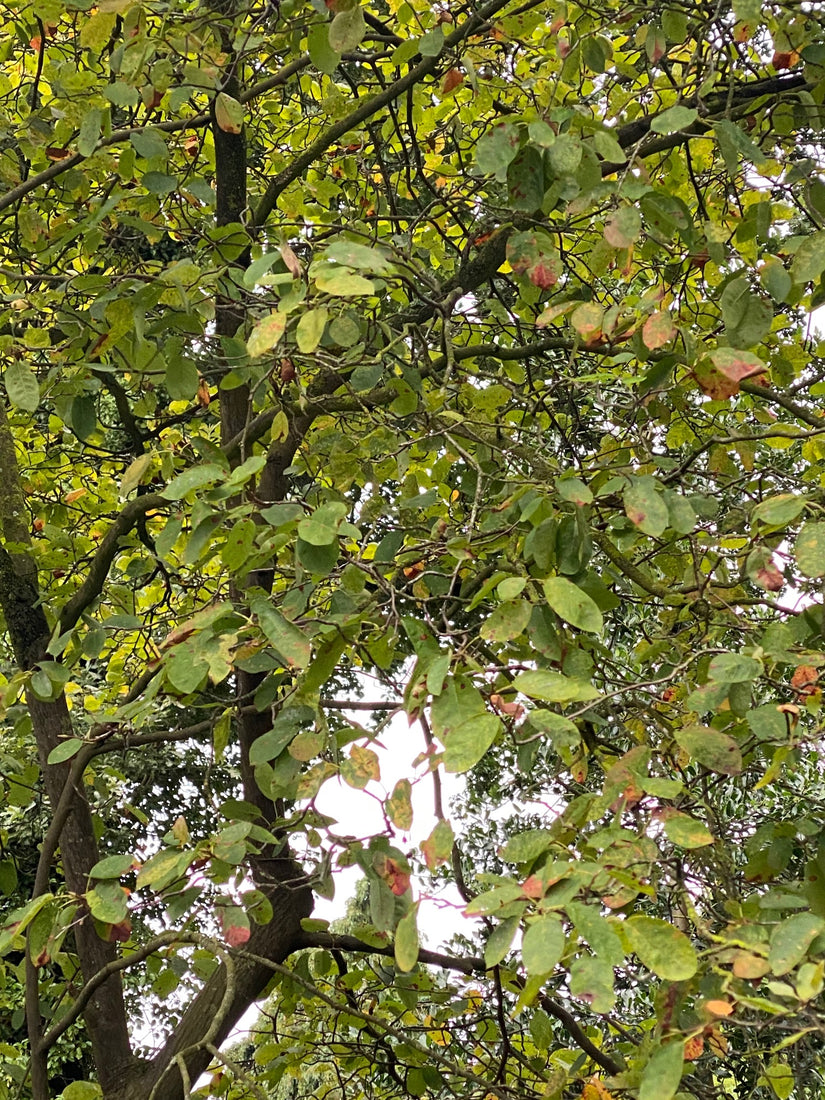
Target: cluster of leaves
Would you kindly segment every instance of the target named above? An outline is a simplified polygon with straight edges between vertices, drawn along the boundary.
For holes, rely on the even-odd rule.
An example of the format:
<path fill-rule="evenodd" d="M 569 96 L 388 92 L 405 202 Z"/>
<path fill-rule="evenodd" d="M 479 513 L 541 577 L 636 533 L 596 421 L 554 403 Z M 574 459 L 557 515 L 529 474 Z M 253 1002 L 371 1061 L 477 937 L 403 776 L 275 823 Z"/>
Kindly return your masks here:
<path fill-rule="evenodd" d="M 636 4 L 498 0 L 433 7 L 418 0 L 271 4 L 43 0 L 8 11 L 0 36 L 0 352 L 0 609 L 3 613 L 0 856 L 1 1096 L 171 1100 L 191 1095 L 283 1097 L 309 1064 L 303 1095 L 529 1097 L 820 1097 L 825 1089 L 817 1053 L 825 1017 L 825 807 L 819 799 L 825 567 L 825 347 L 810 316 L 825 300 L 825 38 L 820 4 Z M 367 888 L 345 929 L 311 918 L 313 895 L 331 898 L 341 869 L 356 868 Z M 445 953 L 430 950 L 423 903 L 434 897 L 465 913 L 467 932 Z M 379 825 L 330 816 L 330 794 L 341 783 L 381 812 Z M 268 987 L 274 996 L 247 1049 L 220 1049 L 234 1025 Z M 461 775 L 461 795 L 446 807 L 443 774 Z M 386 784 L 393 757 L 407 774 Z"/>

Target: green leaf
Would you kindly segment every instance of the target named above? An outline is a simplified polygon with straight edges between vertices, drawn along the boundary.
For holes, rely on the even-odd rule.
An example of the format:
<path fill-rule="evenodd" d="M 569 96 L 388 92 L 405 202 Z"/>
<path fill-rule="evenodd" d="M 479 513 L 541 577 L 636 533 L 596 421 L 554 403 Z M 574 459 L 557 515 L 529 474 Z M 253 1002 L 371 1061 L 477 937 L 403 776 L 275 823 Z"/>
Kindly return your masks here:
<path fill-rule="evenodd" d="M 519 133 L 516 127 L 508 123 L 501 123 L 481 137 L 476 146 L 476 161 L 479 172 L 483 174 L 493 174 L 500 182 L 504 182 L 508 167 L 515 157 L 519 147 Z"/>
<path fill-rule="evenodd" d="M 300 351 L 305 354 L 315 351 L 322 337 L 328 318 L 328 312 L 324 307 L 304 312 L 299 319 L 296 331 L 296 342 Z"/>
<path fill-rule="evenodd" d="M 130 854 L 115 854 L 103 858 L 94 865 L 89 873 L 90 877 L 96 879 L 117 879 L 128 873 L 135 867 L 136 861 L 134 856 Z"/>
<path fill-rule="evenodd" d="M 524 935 L 522 945 L 522 959 L 530 976 L 550 974 L 561 958 L 565 944 L 565 934 L 560 920 L 554 916 L 543 916 L 530 923 Z"/>
<path fill-rule="evenodd" d="M 788 973 L 804 959 L 811 944 L 825 929 L 825 919 L 810 912 L 802 912 L 788 917 L 775 928 L 771 937 L 768 959 L 772 972 L 778 976 Z"/>
<path fill-rule="evenodd" d="M 734 346 L 740 348 L 748 348 L 760 343 L 770 330 L 773 318 L 773 310 L 769 303 L 751 291 L 747 278 L 739 277 L 726 284 L 720 298 L 720 305 L 726 328 L 726 339 Z"/>
<path fill-rule="evenodd" d="M 146 160 L 152 160 L 158 158 L 166 159 L 168 151 L 166 142 L 160 131 L 152 127 L 147 127 L 142 130 L 131 134 L 130 141 L 138 155 Z"/>
<path fill-rule="evenodd" d="M 497 965 L 505 958 L 511 947 L 521 920 L 520 916 L 516 915 L 496 923 L 485 944 L 484 953 L 485 964 L 488 969 Z"/>
<path fill-rule="evenodd" d="M 416 907 L 412 906 L 399 922 L 396 931 L 394 945 L 394 955 L 396 965 L 401 972 L 410 972 L 417 963 L 419 952 L 419 941 L 416 920 Z"/>
<path fill-rule="evenodd" d="M 164 489 L 162 495 L 169 500 L 181 500 L 190 492 L 223 479 L 225 475 L 224 468 L 215 464 L 205 464 L 191 467 L 175 477 Z"/>
<path fill-rule="evenodd" d="M 254 327 L 247 341 L 247 352 L 251 358 L 256 358 L 273 349 L 279 342 L 285 331 L 288 318 L 285 313 L 276 311 L 271 313 Z"/>
<path fill-rule="evenodd" d="M 532 829 L 517 834 L 509 839 L 500 852 L 500 857 L 507 862 L 516 863 L 525 863 L 533 861 L 553 846 L 554 840 L 553 833 L 547 829 Z"/>
<path fill-rule="evenodd" d="M 581 955 L 572 962 L 570 968 L 570 991 L 573 996 L 587 1003 L 595 1013 L 609 1013 L 615 1004 L 614 975 L 613 967 L 606 959 L 597 956 Z"/>
<path fill-rule="evenodd" d="M 825 230 L 818 230 L 803 239 L 795 253 L 791 267 L 791 274 L 795 282 L 801 283 L 816 282 L 825 270 Z"/>
<path fill-rule="evenodd" d="M 63 741 L 50 751 L 47 761 L 49 765 L 54 765 L 62 763 L 74 757 L 83 745 L 84 743 L 82 739 L 75 737 L 71 737 Z"/>
<path fill-rule="evenodd" d="M 566 703 L 587 701 L 598 697 L 600 693 L 588 681 L 572 678 L 556 672 L 547 670 L 521 673 L 514 678 L 513 686 L 528 697 L 554 703 Z"/>
<path fill-rule="evenodd" d="M 271 600 L 263 595 L 250 600 L 250 609 L 257 617 L 263 631 L 278 653 L 287 668 L 306 668 L 311 660 L 311 644 L 305 633 L 283 616 L 273 605 Z"/>
<path fill-rule="evenodd" d="M 326 247 L 321 255 L 321 258 L 333 261 L 358 271 L 373 275 L 383 275 L 392 272 L 394 266 L 391 253 L 387 249 L 367 245 L 360 242 L 346 239 L 338 239 Z"/>
<path fill-rule="evenodd" d="M 127 894 L 123 887 L 115 880 L 102 880 L 86 893 L 85 899 L 93 918 L 106 924 L 119 924 L 128 917 Z"/>
<path fill-rule="evenodd" d="M 563 620 L 580 629 L 595 633 L 602 633 L 604 626 L 602 614 L 594 600 L 585 592 L 565 577 L 551 577 L 544 581 L 543 588 L 548 604 Z"/>
<path fill-rule="evenodd" d="M 4 371 L 3 379 L 7 394 L 11 403 L 18 408 L 28 412 L 34 412 L 38 407 L 40 399 L 40 391 L 36 377 L 29 367 L 21 359 L 13 359 Z"/>
<path fill-rule="evenodd" d="M 675 1040 L 658 1047 L 653 1053 L 643 1072 L 639 1092 L 639 1100 L 671 1100 L 676 1095 L 681 1081 L 684 1063 L 684 1041 Z"/>
<path fill-rule="evenodd" d="M 77 141 L 77 149 L 81 156 L 88 157 L 94 152 L 100 133 L 103 116 L 101 108 L 91 108 L 83 117 Z"/>
<path fill-rule="evenodd" d="M 748 656 L 732 653 L 719 654 L 712 659 L 709 668 L 710 678 L 718 682 L 728 683 L 751 682 L 763 674 L 763 666 L 761 661 Z"/>
<path fill-rule="evenodd" d="M 501 722 L 496 716 L 486 713 L 471 717 L 466 721 L 452 728 L 444 734 L 445 751 L 444 756 L 444 767 L 449 772 L 460 774 L 469 770 L 484 756 L 495 740 L 501 728 Z"/>
<path fill-rule="evenodd" d="M 533 605 L 525 600 L 515 600 L 500 604 L 482 626 L 480 631 L 481 637 L 494 642 L 505 642 L 522 634 L 530 621 Z"/>
<path fill-rule="evenodd" d="M 825 575 L 825 522 L 808 522 L 803 526 L 798 535 L 795 543 L 794 550 L 797 566 L 802 574 L 808 577 L 817 578 Z"/>
<path fill-rule="evenodd" d="M 675 738 L 678 744 L 694 759 L 712 771 L 728 775 L 738 775 L 742 770 L 743 764 L 741 751 L 736 741 L 726 734 L 706 726 L 692 725 L 676 731 Z"/>
<path fill-rule="evenodd" d="M 312 275 L 316 286 L 319 291 L 333 296 L 348 297 L 371 295 L 375 293 L 375 287 L 372 281 L 343 267 L 331 266 L 323 266 L 313 270 Z"/>
<path fill-rule="evenodd" d="M 309 29 L 308 38 L 308 50 L 312 64 L 319 70 L 328 75 L 332 75 L 340 62 L 340 54 L 331 48 L 329 41 L 329 25 L 325 23 L 316 23 Z"/>
<path fill-rule="evenodd" d="M 625 511 L 632 522 L 643 532 L 654 537 L 662 536 L 668 525 L 669 517 L 667 502 L 659 490 L 656 480 L 647 474 L 633 479 L 631 483 L 624 491 Z"/>
<path fill-rule="evenodd" d="M 298 532 L 301 538 L 306 542 L 316 546 L 326 546 L 337 542 L 340 533 L 340 529 L 348 511 L 347 505 L 342 502 L 333 501 L 323 505 L 310 515 L 301 520 L 298 526 Z"/>
<path fill-rule="evenodd" d="M 665 135 L 683 130 L 692 125 L 698 118 L 698 109 L 677 105 L 666 110 L 652 120 L 650 128 L 652 132 Z"/>
<path fill-rule="evenodd" d="M 156 891 L 161 891 L 185 875 L 196 854 L 192 851 L 183 851 L 175 849 L 163 849 L 148 860 L 138 874 L 136 884 L 138 890 L 146 886 L 152 887 Z"/>
<path fill-rule="evenodd" d="M 624 929 L 632 949 L 647 968 L 658 976 L 669 981 L 682 981 L 691 978 L 696 972 L 698 964 L 696 953 L 688 937 L 665 920 L 644 915 L 634 915 L 625 922 Z"/>
<path fill-rule="evenodd" d="M 338 54 L 353 52 L 362 40 L 366 32 L 366 25 L 363 13 L 358 4 L 346 10 L 338 11 L 329 27 L 329 45 L 331 50 Z"/>
<path fill-rule="evenodd" d="M 772 496 L 760 502 L 753 510 L 751 514 L 752 521 L 758 522 L 767 526 L 783 528 L 792 523 L 804 512 L 807 502 L 807 497 L 792 493 L 785 493 Z"/>
<path fill-rule="evenodd" d="M 703 823 L 688 815 L 669 808 L 660 812 L 659 817 L 664 820 L 664 830 L 666 835 L 673 843 L 682 848 L 691 849 L 699 848 L 713 843 L 714 837 Z"/>

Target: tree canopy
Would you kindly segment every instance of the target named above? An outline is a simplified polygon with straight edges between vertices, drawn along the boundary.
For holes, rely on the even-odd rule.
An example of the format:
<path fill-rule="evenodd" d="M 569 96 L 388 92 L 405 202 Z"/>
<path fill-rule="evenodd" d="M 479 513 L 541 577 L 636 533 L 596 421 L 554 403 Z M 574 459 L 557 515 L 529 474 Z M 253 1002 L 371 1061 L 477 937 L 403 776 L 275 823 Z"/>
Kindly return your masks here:
<path fill-rule="evenodd" d="M 511 0 L 35 0 L 4 5 L 0 44 L 0 783 L 0 1098 L 132 1100 L 268 1097 L 648 1100 L 824 1097 L 825 858 L 820 671 L 825 664 L 825 346 L 814 313 L 825 300 L 825 22 L 821 3 Z M 343 926 L 312 917 L 314 898 L 333 896 L 341 868 L 355 868 L 363 885 Z M 383 816 L 374 830 L 357 811 L 334 820 L 320 794 L 343 783 Z M 467 916 L 446 944 L 428 897 Z M 255 1002 L 266 1005 L 248 1040 L 230 1040 Z M 390 755 L 407 769 L 397 784 L 381 778 Z M 445 772 L 460 777 L 452 802 L 441 788 Z"/>

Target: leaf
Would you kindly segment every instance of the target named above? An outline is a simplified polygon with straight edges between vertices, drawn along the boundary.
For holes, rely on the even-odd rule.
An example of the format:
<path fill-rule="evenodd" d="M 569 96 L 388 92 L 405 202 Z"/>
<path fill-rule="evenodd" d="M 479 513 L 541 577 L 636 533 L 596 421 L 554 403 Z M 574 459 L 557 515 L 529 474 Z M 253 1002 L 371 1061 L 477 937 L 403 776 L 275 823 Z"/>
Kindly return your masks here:
<path fill-rule="evenodd" d="M 342 777 L 347 784 L 356 789 L 364 789 L 371 780 L 380 780 L 380 768 L 377 754 L 372 750 L 366 747 L 355 745 L 351 748 L 349 757 L 342 760 L 340 768 Z"/>
<path fill-rule="evenodd" d="M 339 54 L 348 53 L 354 51 L 362 40 L 366 32 L 366 25 L 363 13 L 359 4 L 337 12 L 330 25 L 328 35 L 330 49 Z"/>
<path fill-rule="evenodd" d="M 49 765 L 54 765 L 62 763 L 74 757 L 83 745 L 84 743 L 82 739 L 75 737 L 71 737 L 62 741 L 50 751 L 47 761 Z"/>
<path fill-rule="evenodd" d="M 561 921 L 555 916 L 543 916 L 530 923 L 524 935 L 522 945 L 522 959 L 530 976 L 550 974 L 558 963 L 564 950 L 565 936 Z"/>
<path fill-rule="evenodd" d="M 94 865 L 89 873 L 90 877 L 96 879 L 117 879 L 133 870 L 137 864 L 134 856 L 130 854 L 115 854 L 103 858 Z"/>
<path fill-rule="evenodd" d="M 711 728 L 699 725 L 692 725 L 676 731 L 675 736 L 676 741 L 691 757 L 710 770 L 721 774 L 738 775 L 742 770 L 743 765 L 741 751 L 736 741 L 728 735 Z"/>
<path fill-rule="evenodd" d="M 387 815 L 394 826 L 404 832 L 409 832 L 413 822 L 413 811 L 411 799 L 412 788 L 409 779 L 401 779 L 396 784 L 390 796 L 385 803 L 385 807 Z"/>
<path fill-rule="evenodd" d="M 751 520 L 767 526 L 783 528 L 792 523 L 804 512 L 807 502 L 807 497 L 792 493 L 785 493 L 768 497 L 755 506 L 751 514 Z"/>
<path fill-rule="evenodd" d="M 301 520 L 298 526 L 298 533 L 303 540 L 316 546 L 326 546 L 337 542 L 342 524 L 348 511 L 347 505 L 342 502 L 332 501 L 323 505 L 310 515 Z"/>
<path fill-rule="evenodd" d="M 768 958 L 768 962 L 773 973 L 778 976 L 784 975 L 793 969 L 804 959 L 811 944 L 825 929 L 825 919 L 810 912 L 802 912 L 788 917 L 777 926 L 772 933 Z"/>
<path fill-rule="evenodd" d="M 224 468 L 215 464 L 208 464 L 193 466 L 179 474 L 167 485 L 162 494 L 168 500 L 180 500 L 193 490 L 204 487 L 224 478 L 225 474 Z"/>
<path fill-rule="evenodd" d="M 667 807 L 656 815 L 664 822 L 664 831 L 669 840 L 680 847 L 688 849 L 695 849 L 714 843 L 714 837 L 703 823 L 688 815 Z"/>
<path fill-rule="evenodd" d="M 825 576 L 825 522 L 808 522 L 801 529 L 796 539 L 794 550 L 797 567 L 804 576 L 815 578 Z"/>
<path fill-rule="evenodd" d="M 563 577 L 548 577 L 542 585 L 548 603 L 552 610 L 565 621 L 580 629 L 595 633 L 602 633 L 604 626 L 602 614 L 594 600 L 579 587 Z"/>
<path fill-rule="evenodd" d="M 817 282 L 825 269 L 825 230 L 820 230 L 805 237 L 795 252 L 791 268 L 791 277 L 798 283 Z"/>
<path fill-rule="evenodd" d="M 490 641 L 502 643 L 519 636 L 524 632 L 530 620 L 533 608 L 532 604 L 525 600 L 515 600 L 503 603 L 492 613 L 482 626 L 480 632 L 481 636 Z"/>
<path fill-rule="evenodd" d="M 658 918 L 642 915 L 635 915 L 625 920 L 624 929 L 632 949 L 646 968 L 667 981 L 683 981 L 693 977 L 698 967 L 698 960 L 694 949 L 688 937 L 668 922 Z"/>
<path fill-rule="evenodd" d="M 751 347 L 761 342 L 770 330 L 773 318 L 773 310 L 769 303 L 751 291 L 747 278 L 739 277 L 726 284 L 720 298 L 720 305 L 726 329 L 726 337 L 733 346 L 742 348 Z"/>
<path fill-rule="evenodd" d="M 741 381 L 752 378 L 757 379 L 767 373 L 767 367 L 758 357 L 748 352 L 727 348 L 721 348 L 712 352 L 699 362 L 695 370 L 695 376 L 700 387 L 707 396 L 715 400 L 726 400 L 738 394 Z"/>
<path fill-rule="evenodd" d="M 437 822 L 431 834 L 426 840 L 421 842 L 420 847 L 426 863 L 428 870 L 433 871 L 441 864 L 450 859 L 454 844 L 454 834 L 450 823 L 443 819 Z"/>
<path fill-rule="evenodd" d="M 416 918 L 416 907 L 412 906 L 398 924 L 396 931 L 394 945 L 394 956 L 396 965 L 401 972 L 410 972 L 416 965 L 419 953 L 419 942 Z"/>
<path fill-rule="evenodd" d="M 681 1081 L 684 1063 L 684 1041 L 675 1040 L 658 1047 L 653 1053 L 642 1074 L 639 1092 L 639 1100 L 671 1100 L 676 1095 Z"/>
<path fill-rule="evenodd" d="M 240 102 L 224 92 L 219 92 L 214 102 L 215 120 L 219 129 L 227 133 L 238 134 L 242 133 L 244 122 L 244 108 Z"/>
<path fill-rule="evenodd" d="M 698 109 L 677 105 L 666 110 L 652 120 L 650 127 L 652 132 L 665 135 L 678 132 L 691 126 L 698 118 Z"/>
<path fill-rule="evenodd" d="M 247 341 L 247 352 L 251 358 L 255 358 L 274 348 L 280 340 L 285 331 L 288 319 L 285 313 L 275 311 L 255 325 Z"/>
<path fill-rule="evenodd" d="M 444 736 L 445 749 L 444 764 L 446 771 L 458 774 L 468 771 L 484 756 L 495 740 L 501 729 L 501 722 L 495 715 L 485 713 L 473 717 L 449 730 Z"/>
<path fill-rule="evenodd" d="M 668 525 L 669 517 L 667 503 L 658 488 L 657 483 L 653 477 L 647 475 L 634 478 L 630 485 L 624 491 L 625 511 L 632 522 L 644 533 L 656 537 L 662 536 Z"/>
<path fill-rule="evenodd" d="M 328 310 L 321 308 L 304 312 L 299 319 L 296 331 L 296 340 L 299 350 L 306 355 L 316 350 L 322 336 L 328 319 Z"/>
<path fill-rule="evenodd" d="M 375 287 L 372 281 L 345 268 L 330 265 L 317 268 L 313 271 L 312 276 L 319 291 L 333 296 L 348 297 L 371 295 L 375 292 Z"/>
<path fill-rule="evenodd" d="M 305 668 L 309 665 L 311 657 L 311 643 L 303 631 L 288 620 L 273 606 L 271 601 L 264 596 L 250 599 L 250 609 L 257 617 L 263 631 L 278 653 L 287 668 Z"/>
<path fill-rule="evenodd" d="M 21 360 L 16 359 L 11 361 L 4 371 L 3 380 L 9 400 L 16 407 L 28 412 L 34 412 L 38 407 L 40 399 L 40 391 L 36 377 L 29 367 Z"/>
<path fill-rule="evenodd" d="M 589 1005 L 595 1013 L 609 1013 L 615 1004 L 614 975 L 613 967 L 603 958 L 587 955 L 581 955 L 572 962 L 570 968 L 570 991 L 573 996 Z"/>
<path fill-rule="evenodd" d="M 496 923 L 485 944 L 484 953 L 485 966 L 489 969 L 499 964 L 505 958 L 511 947 L 521 920 L 520 916 L 516 915 Z"/>
<path fill-rule="evenodd" d="M 524 672 L 516 676 L 513 685 L 516 689 L 529 697 L 553 703 L 566 703 L 587 701 L 598 697 L 600 693 L 587 681 L 569 677 L 553 671 L 540 670 L 532 672 Z"/>
<path fill-rule="evenodd" d="M 358 241 L 343 239 L 338 239 L 327 246 L 321 255 L 322 258 L 371 275 L 385 275 L 392 272 L 394 267 L 392 255 L 388 249 L 364 244 Z"/>
<path fill-rule="evenodd" d="M 516 233 L 508 238 L 506 249 L 507 259 L 516 275 L 525 275 L 532 284 L 544 290 L 554 286 L 562 272 L 561 258 L 552 238 L 546 233 L 537 231 Z"/>
<path fill-rule="evenodd" d="M 121 497 L 126 497 L 135 488 L 140 484 L 144 475 L 152 465 L 153 457 L 151 453 L 147 452 L 134 459 L 125 472 L 121 481 L 120 488 L 120 493 Z"/>
<path fill-rule="evenodd" d="M 519 131 L 510 123 L 501 123 L 480 138 L 476 146 L 476 161 L 478 170 L 483 174 L 494 174 L 497 180 L 504 182 L 509 165 L 515 157 L 519 147 Z"/>
<path fill-rule="evenodd" d="M 638 209 L 633 206 L 624 206 L 613 213 L 605 224 L 604 236 L 608 244 L 617 249 L 628 249 L 640 238 L 642 230 L 642 219 Z"/>
<path fill-rule="evenodd" d="M 646 320 L 642 329 L 642 338 L 646 347 L 651 350 L 655 350 L 666 345 L 676 336 L 677 332 L 672 316 L 668 310 L 660 310 L 650 315 Z"/>
<path fill-rule="evenodd" d="M 718 682 L 730 683 L 749 682 L 758 678 L 763 672 L 763 666 L 761 661 L 741 654 L 726 653 L 715 656 L 712 660 L 709 667 L 709 674 L 712 679 Z"/>

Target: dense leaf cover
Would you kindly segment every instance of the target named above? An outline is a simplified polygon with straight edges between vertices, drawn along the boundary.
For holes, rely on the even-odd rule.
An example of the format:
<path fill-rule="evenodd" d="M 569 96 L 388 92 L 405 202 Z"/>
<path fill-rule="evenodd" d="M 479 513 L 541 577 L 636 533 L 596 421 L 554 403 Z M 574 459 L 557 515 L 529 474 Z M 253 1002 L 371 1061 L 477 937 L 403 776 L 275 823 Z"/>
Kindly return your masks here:
<path fill-rule="evenodd" d="M 814 312 L 825 299 L 825 27 L 821 3 L 407 0 L 39 0 L 3 5 L 0 35 L 0 663 L 0 1098 L 170 1100 L 191 1096 L 378 1098 L 817 1098 L 825 1095 L 825 806 L 819 750 L 825 561 L 825 350 Z M 363 883 L 343 927 L 312 917 L 314 897 L 331 897 L 345 867 Z M 446 945 L 434 900 L 466 918 Z M 261 998 L 267 1005 L 248 1040 L 229 1039 Z M 365 809 L 331 816 L 342 784 Z"/>

